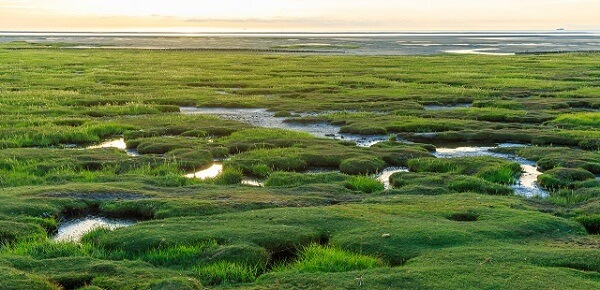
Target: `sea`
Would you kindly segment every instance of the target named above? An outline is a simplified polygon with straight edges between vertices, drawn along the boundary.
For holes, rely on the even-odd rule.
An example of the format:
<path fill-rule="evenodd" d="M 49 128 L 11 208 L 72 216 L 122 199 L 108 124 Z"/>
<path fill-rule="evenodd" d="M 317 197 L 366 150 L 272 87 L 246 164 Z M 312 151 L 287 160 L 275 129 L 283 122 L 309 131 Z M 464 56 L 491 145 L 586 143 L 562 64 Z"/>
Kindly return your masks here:
<path fill-rule="evenodd" d="M 534 53 L 581 52 L 591 52 L 600 51 L 600 31 L 576 31 L 557 30 L 553 31 L 528 31 L 460 32 L 399 32 L 355 33 L 145 33 L 129 32 L 111 33 L 89 32 L 0 32 L 0 43 L 19 41 L 38 43 L 61 43 L 65 48 L 87 49 L 92 48 L 115 49 L 170 49 L 193 50 L 240 50 L 271 51 L 289 53 L 310 53 L 361 55 L 409 55 L 460 54 L 508 55 Z"/>

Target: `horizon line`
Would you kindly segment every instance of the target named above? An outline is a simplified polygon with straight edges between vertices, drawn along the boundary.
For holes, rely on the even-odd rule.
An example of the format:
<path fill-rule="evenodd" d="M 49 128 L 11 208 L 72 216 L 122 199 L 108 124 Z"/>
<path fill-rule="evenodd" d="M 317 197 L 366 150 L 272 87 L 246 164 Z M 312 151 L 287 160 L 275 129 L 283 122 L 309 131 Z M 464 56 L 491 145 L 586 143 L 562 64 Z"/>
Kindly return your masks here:
<path fill-rule="evenodd" d="M 475 33 L 482 32 L 487 33 L 524 32 L 552 32 L 561 33 L 576 32 L 580 33 L 591 32 L 599 32 L 600 28 L 596 29 L 578 29 L 572 30 L 560 28 L 554 29 L 531 29 L 485 30 L 473 30 L 469 29 L 465 30 L 344 30 L 322 31 L 299 30 L 281 31 L 250 30 L 212 31 L 170 31 L 150 30 L 146 31 L 140 30 L 0 30 L 0 33 L 56 33 L 75 34 L 80 33 L 101 34 L 116 33 L 114 34 L 125 33 L 165 34 L 336 34 L 340 33 L 361 34 L 370 34 L 377 33 L 384 34 L 407 33 Z"/>

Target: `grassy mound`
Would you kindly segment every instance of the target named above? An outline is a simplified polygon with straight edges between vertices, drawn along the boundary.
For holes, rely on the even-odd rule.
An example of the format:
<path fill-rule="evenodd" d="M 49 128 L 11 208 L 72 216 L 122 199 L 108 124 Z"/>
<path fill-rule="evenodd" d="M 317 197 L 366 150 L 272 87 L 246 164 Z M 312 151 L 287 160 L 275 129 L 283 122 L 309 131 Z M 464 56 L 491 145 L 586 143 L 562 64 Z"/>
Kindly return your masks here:
<path fill-rule="evenodd" d="M 411 194 L 426 194 L 428 195 L 443 194 L 451 192 L 474 192 L 495 195 L 509 195 L 513 193 L 512 189 L 505 185 L 495 183 L 476 177 L 461 175 L 457 175 L 453 173 L 428 173 L 400 172 L 393 174 L 390 178 L 390 182 L 400 193 Z"/>
<path fill-rule="evenodd" d="M 538 181 L 540 185 L 548 189 L 553 190 L 564 188 L 572 188 L 575 182 L 595 179 L 595 175 L 588 171 L 583 169 L 573 168 L 563 168 L 559 167 L 547 171 L 543 174 L 538 177 Z"/>
<path fill-rule="evenodd" d="M 452 173 L 479 177 L 487 181 L 502 184 L 513 184 L 521 173 L 521 166 L 516 162 L 512 162 L 498 158 L 484 156 L 482 157 L 464 157 L 458 158 L 436 159 L 429 158 L 423 159 L 414 159 L 408 161 L 409 171 L 418 172 Z"/>
<path fill-rule="evenodd" d="M 353 175 L 364 174 L 372 174 L 376 173 L 384 168 L 385 162 L 378 158 L 371 158 L 363 157 L 361 158 L 350 158 L 345 160 L 341 162 L 339 167 L 341 172 L 344 173 Z"/>

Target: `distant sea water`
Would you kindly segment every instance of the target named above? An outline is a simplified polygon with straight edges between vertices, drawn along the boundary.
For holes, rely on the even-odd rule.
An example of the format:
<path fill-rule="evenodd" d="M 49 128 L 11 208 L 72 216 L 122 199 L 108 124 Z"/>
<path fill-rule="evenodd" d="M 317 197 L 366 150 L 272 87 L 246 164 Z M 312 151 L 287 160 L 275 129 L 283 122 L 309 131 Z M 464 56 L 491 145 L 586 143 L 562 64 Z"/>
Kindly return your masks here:
<path fill-rule="evenodd" d="M 438 32 L 416 33 L 92 33 L 80 32 L 76 33 L 46 32 L 0 32 L 0 43 L 23 41 L 39 43 L 66 43 L 75 48 L 93 48 L 168 49 L 208 49 L 213 50 L 228 49 L 251 50 L 277 50 L 293 52 L 322 53 L 359 55 L 428 55 L 445 53 L 472 54 L 511 55 L 517 53 L 559 52 L 572 51 L 600 51 L 600 32 L 572 31 L 558 31 L 508 32 Z"/>

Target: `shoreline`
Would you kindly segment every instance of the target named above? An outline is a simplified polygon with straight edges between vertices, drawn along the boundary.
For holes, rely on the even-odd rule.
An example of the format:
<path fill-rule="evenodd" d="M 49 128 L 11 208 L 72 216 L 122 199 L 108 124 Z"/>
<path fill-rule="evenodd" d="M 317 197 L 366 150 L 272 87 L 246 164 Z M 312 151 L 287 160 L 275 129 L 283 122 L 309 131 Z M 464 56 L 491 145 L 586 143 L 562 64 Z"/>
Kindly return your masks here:
<path fill-rule="evenodd" d="M 133 47 L 121 46 L 117 47 L 109 46 L 71 46 L 62 47 L 42 46 L 20 47 L 0 47 L 3 50 L 40 50 L 48 49 L 63 50 L 129 50 L 152 51 L 184 51 L 215 52 L 245 52 L 268 53 L 314 54 L 349 55 L 348 51 L 340 50 L 293 50 L 289 49 L 233 48 L 186 48 L 164 47 Z M 484 52 L 479 49 L 468 49 L 470 50 L 452 51 L 440 51 L 436 53 L 420 54 L 357 54 L 364 56 L 406 56 L 429 55 L 469 55 L 502 56 L 536 55 L 559 54 L 570 54 L 574 53 L 581 54 L 591 54 L 600 53 L 600 49 L 596 50 L 570 50 L 548 51 L 536 51 L 504 52 L 499 51 L 489 52 Z"/>

